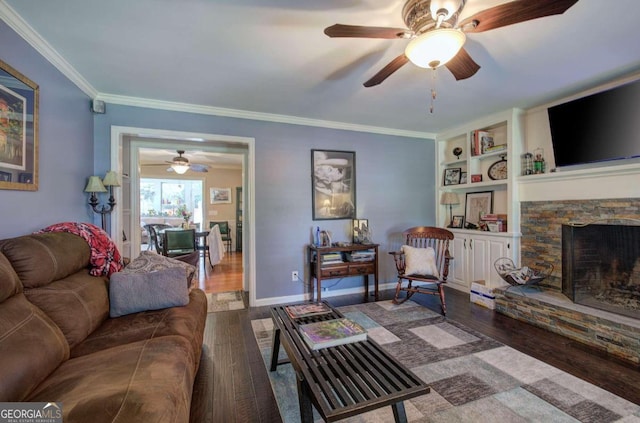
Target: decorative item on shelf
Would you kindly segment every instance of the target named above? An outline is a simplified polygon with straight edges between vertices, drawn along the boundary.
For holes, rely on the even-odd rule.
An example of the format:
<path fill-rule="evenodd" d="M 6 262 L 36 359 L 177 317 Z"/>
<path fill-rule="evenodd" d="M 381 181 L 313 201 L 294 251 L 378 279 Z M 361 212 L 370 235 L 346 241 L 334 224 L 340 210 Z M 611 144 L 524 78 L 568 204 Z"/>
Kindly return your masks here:
<path fill-rule="evenodd" d="M 533 174 L 534 172 L 533 154 L 528 152 L 527 152 L 522 155 L 522 175 L 524 176 Z"/>
<path fill-rule="evenodd" d="M 460 184 L 466 184 L 467 182 L 467 173 L 466 171 L 462 171 L 460 177 Z"/>
<path fill-rule="evenodd" d="M 471 182 L 473 183 L 482 182 L 482 174 L 472 174 L 471 177 Z"/>
<path fill-rule="evenodd" d="M 481 215 L 492 213 L 493 205 L 493 191 L 487 191 L 483 192 L 472 192 L 466 193 L 465 212 L 465 222 L 468 228 L 470 224 L 475 227 L 479 227 L 481 223 Z"/>
<path fill-rule="evenodd" d="M 440 200 L 440 204 L 449 206 L 449 223 L 448 227 L 454 227 L 453 224 L 452 206 L 459 204 L 459 199 L 457 194 L 453 192 L 443 192 Z"/>
<path fill-rule="evenodd" d="M 545 173 L 545 169 L 546 165 L 544 158 L 544 151 L 542 148 L 538 148 L 534 150 L 534 160 L 533 158 L 534 166 L 534 173 L 536 174 L 540 174 Z"/>
<path fill-rule="evenodd" d="M 460 155 L 461 156 L 463 151 L 461 147 L 454 147 L 452 153 L 453 151 L 453 155 L 455 155 L 457 159 L 460 159 Z"/>
<path fill-rule="evenodd" d="M 454 185 L 458 185 L 460 183 L 460 179 L 462 170 L 461 168 L 449 168 L 445 169 L 444 168 L 443 183 L 444 186 Z"/>
<path fill-rule="evenodd" d="M 113 187 L 119 187 L 120 185 L 117 174 L 115 171 L 110 171 L 106 173 L 104 180 L 102 180 L 97 176 L 90 176 L 84 191 L 91 194 L 89 202 L 94 212 L 101 215 L 101 221 L 102 229 L 106 231 L 106 216 L 112 212 L 116 204 L 113 194 Z M 99 208 L 99 202 L 96 193 L 108 192 L 106 187 L 108 187 L 109 196 L 108 205 L 101 205 Z"/>
<path fill-rule="evenodd" d="M 500 155 L 500 160 L 495 162 L 489 167 L 488 171 L 488 175 L 490 179 L 495 180 L 500 180 L 507 179 L 508 173 L 508 168 L 507 164 L 506 155 L 502 154 L 504 155 Z"/>
<path fill-rule="evenodd" d="M 452 217 L 452 219 L 450 227 L 453 228 L 463 228 L 464 224 L 464 216 L 460 215 L 456 215 Z"/>
<path fill-rule="evenodd" d="M 372 243 L 371 237 L 371 233 L 368 222 L 368 219 L 353 219 L 352 232 L 352 240 L 354 244 L 368 244 Z"/>

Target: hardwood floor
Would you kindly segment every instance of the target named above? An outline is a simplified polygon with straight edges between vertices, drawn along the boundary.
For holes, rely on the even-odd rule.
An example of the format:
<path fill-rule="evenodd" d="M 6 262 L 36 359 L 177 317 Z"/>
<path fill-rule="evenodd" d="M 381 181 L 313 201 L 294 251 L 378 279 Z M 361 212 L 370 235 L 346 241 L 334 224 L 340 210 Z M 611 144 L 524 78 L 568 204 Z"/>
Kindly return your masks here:
<path fill-rule="evenodd" d="M 550 332 L 516 320 L 471 303 L 467 294 L 451 289 L 447 289 L 448 318 L 459 322 L 518 350 L 528 354 L 635 403 L 640 405 L 640 367 L 619 360 L 599 351 Z M 206 336 L 215 347 L 215 366 L 213 378 L 214 391 L 213 400 L 213 421 L 238 422 L 281 422 L 266 370 L 252 332 L 251 320 L 269 317 L 269 306 L 208 314 Z M 238 286 L 231 283 L 232 276 L 219 276 L 226 281 L 219 284 L 215 268 L 210 279 L 202 282 L 207 292 L 213 292 L 223 286 Z M 363 302 L 363 295 L 345 295 L 347 296 L 325 298 L 333 307 Z M 411 299 L 439 313 L 437 298 L 425 295 L 416 295 Z M 381 300 L 392 299 L 394 292 L 390 290 L 380 292 Z M 233 269 L 234 253 L 225 265 Z"/>
<path fill-rule="evenodd" d="M 243 289 L 243 271 L 242 252 L 234 252 L 230 253 L 226 253 L 221 262 L 211 267 L 208 257 L 201 257 L 199 263 L 199 287 L 207 293 L 216 293 L 241 290 Z"/>

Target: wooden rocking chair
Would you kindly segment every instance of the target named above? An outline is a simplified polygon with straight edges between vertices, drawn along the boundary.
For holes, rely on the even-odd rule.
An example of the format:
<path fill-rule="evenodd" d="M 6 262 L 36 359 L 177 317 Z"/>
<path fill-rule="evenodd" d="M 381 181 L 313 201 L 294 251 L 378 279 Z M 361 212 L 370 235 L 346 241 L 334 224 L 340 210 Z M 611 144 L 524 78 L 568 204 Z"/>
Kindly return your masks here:
<path fill-rule="evenodd" d="M 392 303 L 401 304 L 407 300 L 416 293 L 420 293 L 440 296 L 442 314 L 446 316 L 446 305 L 443 285 L 447 280 L 449 268 L 449 261 L 453 259 L 449 253 L 449 243 L 454 237 L 453 233 L 443 228 L 429 227 L 413 227 L 403 232 L 405 244 L 400 252 L 390 252 L 394 259 L 398 275 L 398 280 L 395 297 Z M 406 291 L 406 296 L 402 299 L 400 295 L 401 291 Z M 419 286 L 413 284 L 416 282 L 426 284 Z M 406 280 L 406 286 L 402 285 Z"/>

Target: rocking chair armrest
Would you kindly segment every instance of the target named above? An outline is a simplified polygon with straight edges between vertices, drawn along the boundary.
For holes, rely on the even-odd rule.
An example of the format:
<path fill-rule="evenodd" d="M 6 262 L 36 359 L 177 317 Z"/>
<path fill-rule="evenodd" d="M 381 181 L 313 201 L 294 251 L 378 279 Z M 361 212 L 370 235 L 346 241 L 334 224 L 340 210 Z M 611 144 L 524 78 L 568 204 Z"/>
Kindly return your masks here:
<path fill-rule="evenodd" d="M 404 274 L 405 267 L 404 256 L 405 256 L 404 252 L 400 251 L 401 252 L 389 252 L 389 254 L 393 256 L 394 261 L 398 274 Z"/>

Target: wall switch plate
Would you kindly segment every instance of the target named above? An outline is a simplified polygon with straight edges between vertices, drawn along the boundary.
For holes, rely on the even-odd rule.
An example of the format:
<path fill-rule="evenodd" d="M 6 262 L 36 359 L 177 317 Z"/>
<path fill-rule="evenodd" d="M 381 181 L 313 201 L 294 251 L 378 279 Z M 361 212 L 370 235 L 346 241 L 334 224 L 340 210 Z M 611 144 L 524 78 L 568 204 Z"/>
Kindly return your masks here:
<path fill-rule="evenodd" d="M 298 281 L 298 277 L 299 275 L 298 271 L 292 271 L 291 274 L 291 280 L 294 281 Z"/>

